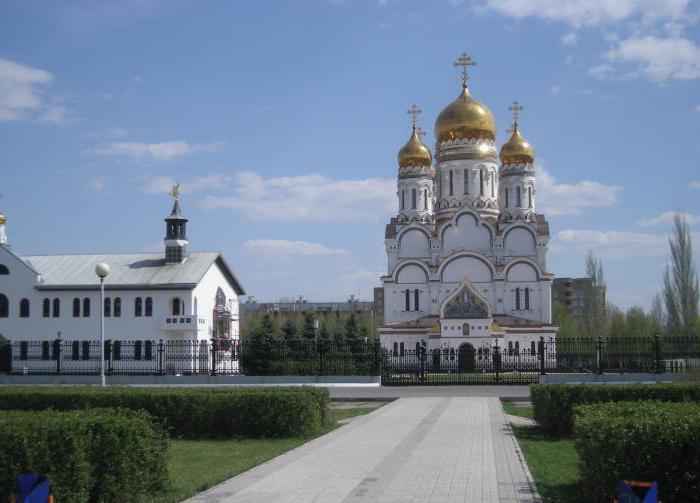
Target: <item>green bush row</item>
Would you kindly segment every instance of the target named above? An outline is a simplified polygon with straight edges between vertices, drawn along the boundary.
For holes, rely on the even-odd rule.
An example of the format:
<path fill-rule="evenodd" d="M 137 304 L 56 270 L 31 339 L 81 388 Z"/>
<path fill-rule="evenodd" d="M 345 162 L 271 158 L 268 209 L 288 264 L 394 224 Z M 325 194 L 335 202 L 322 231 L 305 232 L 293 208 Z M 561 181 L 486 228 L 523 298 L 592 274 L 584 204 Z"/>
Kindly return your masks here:
<path fill-rule="evenodd" d="M 94 409 L 67 412 L 45 411 L 1 411 L 0 417 L 0 495 L 4 501 L 11 494 L 17 475 L 38 473 L 48 476 L 55 499 L 60 502 L 86 502 L 135 501 L 138 497 L 167 487 L 167 468 L 168 442 L 166 433 L 146 412 L 128 410 Z"/>
<path fill-rule="evenodd" d="M 557 436 L 570 434 L 572 430 L 572 410 L 575 405 L 603 402 L 614 402 L 636 400 L 656 400 L 668 402 L 700 401 L 700 385 L 694 384 L 672 384 L 530 384 L 530 390 L 533 406 L 534 418 L 542 427 L 547 434 Z"/>
<path fill-rule="evenodd" d="M 15 387 L 0 387 L 0 410 L 41 410 L 45 409 L 68 410 L 88 408 L 121 408 L 146 411 L 163 424 L 171 436 L 182 438 L 288 437 L 312 434 L 322 429 L 327 423 L 328 390 L 324 388 L 300 387 L 238 388 L 177 388 L 83 387 L 49 386 Z"/>
<path fill-rule="evenodd" d="M 642 402 L 625 402 L 584 405 L 574 407 L 574 431 L 575 445 L 581 459 L 579 469 L 588 501 L 612 501 L 617 481 L 626 480 L 650 482 L 658 480 L 661 499 L 672 501 L 696 501 L 700 492 L 700 451 L 697 444 L 700 437 L 700 403 L 673 403 L 657 401 Z"/>

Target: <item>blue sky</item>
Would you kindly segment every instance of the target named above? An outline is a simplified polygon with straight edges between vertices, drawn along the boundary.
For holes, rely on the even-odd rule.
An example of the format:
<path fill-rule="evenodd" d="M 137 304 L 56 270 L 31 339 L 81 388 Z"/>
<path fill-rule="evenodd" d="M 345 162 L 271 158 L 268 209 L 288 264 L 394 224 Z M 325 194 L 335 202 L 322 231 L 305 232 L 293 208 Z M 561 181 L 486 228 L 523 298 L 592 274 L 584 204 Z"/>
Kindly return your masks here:
<path fill-rule="evenodd" d="M 451 63 L 465 50 L 478 62 L 470 81 L 471 92 L 495 113 L 501 143 L 511 117 L 506 108 L 514 99 L 524 104 L 522 131 L 535 147 L 538 163 L 538 206 L 549 218 L 552 237 L 548 268 L 558 276 L 583 275 L 584 253 L 590 248 L 603 259 L 611 300 L 620 306 L 647 305 L 659 286 L 667 252 L 670 210 L 686 211 L 694 232 L 700 224 L 700 141 L 700 6 L 691 0 L 610 0 L 340 1 L 89 1 L 2 2 L 0 9 L 0 206 L 7 215 L 10 242 L 20 254 L 162 250 L 163 219 L 170 209 L 169 186 L 177 180 L 183 188 L 181 204 L 191 222 L 188 231 L 192 250 L 222 250 L 249 293 L 264 301 L 301 294 L 317 300 L 344 299 L 353 293 L 367 299 L 386 267 L 383 239 L 384 226 L 395 210 L 396 153 L 408 137 L 411 125 L 405 111 L 414 101 L 425 111 L 420 119 L 430 145 L 435 117 L 459 92 L 459 73 Z"/>

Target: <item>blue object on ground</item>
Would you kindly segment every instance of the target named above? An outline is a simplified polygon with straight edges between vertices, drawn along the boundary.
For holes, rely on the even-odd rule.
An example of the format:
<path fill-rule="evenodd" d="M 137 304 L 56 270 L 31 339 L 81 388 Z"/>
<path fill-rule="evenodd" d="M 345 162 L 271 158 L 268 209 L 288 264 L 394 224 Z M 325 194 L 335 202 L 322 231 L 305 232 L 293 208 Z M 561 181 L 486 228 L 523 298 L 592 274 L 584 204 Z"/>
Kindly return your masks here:
<path fill-rule="evenodd" d="M 658 503 L 658 482 L 643 482 L 625 481 L 623 480 L 618 482 L 617 486 L 618 494 L 618 501 L 621 503 Z"/>
<path fill-rule="evenodd" d="M 49 503 L 50 489 L 48 479 L 42 475 L 21 475 L 16 478 L 15 490 L 14 493 L 15 503 Z"/>

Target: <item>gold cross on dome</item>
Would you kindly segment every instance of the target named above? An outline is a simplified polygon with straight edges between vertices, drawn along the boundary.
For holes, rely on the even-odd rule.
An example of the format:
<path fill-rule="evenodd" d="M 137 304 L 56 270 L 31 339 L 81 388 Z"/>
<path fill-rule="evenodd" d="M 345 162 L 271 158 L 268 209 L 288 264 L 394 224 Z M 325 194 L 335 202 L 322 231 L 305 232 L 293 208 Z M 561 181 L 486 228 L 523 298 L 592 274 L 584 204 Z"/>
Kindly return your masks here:
<path fill-rule="evenodd" d="M 407 111 L 406 113 L 410 115 L 411 117 L 413 127 L 416 128 L 417 126 L 418 119 L 418 115 L 422 113 L 422 110 L 415 104 L 413 104 Z"/>
<path fill-rule="evenodd" d="M 453 66 L 462 66 L 462 77 L 463 87 L 467 88 L 467 82 L 469 78 L 467 71 L 468 66 L 475 66 L 476 62 L 464 52 L 460 56 L 453 64 Z"/>
<path fill-rule="evenodd" d="M 423 137 L 428 133 L 419 126 L 417 126 L 416 130 L 419 137 L 422 141 Z"/>
<path fill-rule="evenodd" d="M 516 101 L 514 101 L 508 108 L 508 110 L 512 112 L 514 117 L 514 124 L 518 124 L 519 113 L 525 108 Z"/>
<path fill-rule="evenodd" d="M 180 193 L 180 186 L 179 182 L 174 186 L 173 186 L 170 192 L 170 195 L 176 200 L 178 200 Z"/>
<path fill-rule="evenodd" d="M 508 134 L 512 134 L 513 133 L 515 129 L 514 125 L 509 125 L 506 130 L 507 135 Z"/>

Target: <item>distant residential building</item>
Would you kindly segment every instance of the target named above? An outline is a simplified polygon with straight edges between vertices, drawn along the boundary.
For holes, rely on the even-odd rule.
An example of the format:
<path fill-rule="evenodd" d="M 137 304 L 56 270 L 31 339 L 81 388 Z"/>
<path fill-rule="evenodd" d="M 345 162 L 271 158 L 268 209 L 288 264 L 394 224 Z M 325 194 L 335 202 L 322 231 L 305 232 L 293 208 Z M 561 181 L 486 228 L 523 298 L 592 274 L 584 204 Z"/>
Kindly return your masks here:
<path fill-rule="evenodd" d="M 568 312 L 576 322 L 584 315 L 586 292 L 592 287 L 591 279 L 587 277 L 578 278 L 564 277 L 554 279 L 552 285 L 552 305 L 559 304 Z"/>

